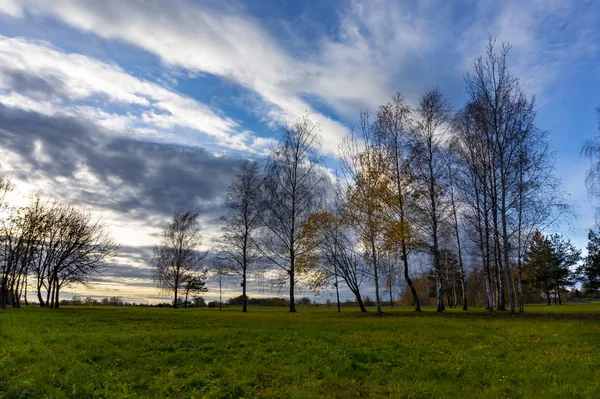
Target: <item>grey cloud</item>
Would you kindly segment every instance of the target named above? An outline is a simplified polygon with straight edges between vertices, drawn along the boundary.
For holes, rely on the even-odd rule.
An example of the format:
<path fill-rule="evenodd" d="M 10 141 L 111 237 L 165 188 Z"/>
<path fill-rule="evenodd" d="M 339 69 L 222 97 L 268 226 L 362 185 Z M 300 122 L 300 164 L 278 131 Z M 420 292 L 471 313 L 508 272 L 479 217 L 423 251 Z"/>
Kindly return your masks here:
<path fill-rule="evenodd" d="M 48 74 L 41 76 L 14 69 L 4 68 L 0 70 L 0 74 L 5 81 L 5 84 L 14 91 L 27 96 L 38 99 L 42 98 L 53 97 L 64 94 L 66 89 L 63 77 Z"/>
<path fill-rule="evenodd" d="M 202 148 L 169 144 L 154 143 L 110 134 L 90 122 L 63 116 L 50 116 L 0 106 L 0 147 L 18 154 L 23 160 L 23 165 L 14 165 L 17 178 L 27 181 L 33 178 L 43 178 L 53 180 L 59 177 L 67 178 L 69 183 L 60 187 L 62 194 L 74 201 L 126 213 L 147 220 L 168 215 L 178 209 L 190 209 L 205 214 L 217 214 L 220 210 L 220 201 L 241 160 L 227 156 L 216 157 Z M 94 188 L 79 174 L 84 170 L 90 173 L 101 183 Z"/>

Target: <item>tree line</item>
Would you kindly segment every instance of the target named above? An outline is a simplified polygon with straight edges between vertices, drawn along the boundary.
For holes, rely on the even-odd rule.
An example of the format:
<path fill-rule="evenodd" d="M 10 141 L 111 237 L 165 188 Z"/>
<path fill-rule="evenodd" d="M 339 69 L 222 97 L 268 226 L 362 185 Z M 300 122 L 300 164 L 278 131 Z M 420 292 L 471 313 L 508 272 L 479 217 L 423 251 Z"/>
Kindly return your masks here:
<path fill-rule="evenodd" d="M 583 292 L 597 294 L 600 284 L 600 232 L 590 230 L 587 256 L 578 268 L 582 254 L 564 236 L 546 234 L 572 214 L 554 172 L 554 155 L 546 132 L 536 127 L 536 98 L 525 93 L 507 65 L 510 46 L 490 40 L 483 55 L 477 58 L 464 80 L 468 100 L 457 110 L 438 88 L 426 92 L 411 106 L 400 92 L 372 113 L 361 111 L 358 124 L 339 144 L 336 170 L 329 170 L 321 153 L 321 129 L 306 116 L 284 127 L 282 138 L 265 159 L 245 161 L 228 187 L 218 236 L 210 241 L 210 250 L 203 251 L 199 214 L 188 209 L 175 212 L 154 249 L 153 276 L 156 286 L 173 297 L 173 307 L 202 303 L 209 277 L 218 283 L 218 304 L 223 303 L 224 285 L 233 276 L 239 278 L 242 294 L 237 300 L 247 312 L 249 276 L 254 272 L 289 289 L 289 312 L 296 312 L 298 283 L 316 292 L 334 289 L 340 311 L 340 288 L 346 287 L 363 313 L 368 305 L 362 297 L 367 283 L 374 292 L 377 313 L 394 304 L 394 294 L 400 290 L 417 312 L 434 297 L 438 313 L 447 307 L 479 305 L 491 310 L 524 311 L 526 296 L 535 289 L 549 302 L 562 303 L 561 293 L 579 281 Z M 102 271 L 118 248 L 103 224 L 83 209 L 35 197 L 24 207 L 9 206 L 5 196 L 14 188 L 8 178 L 0 178 L 0 306 L 20 306 L 31 286 L 40 306 L 59 307 L 61 289 L 72 284 L 87 284 Z M 585 142 L 584 153 L 592 162 L 586 181 L 591 194 L 596 195 L 600 173 L 600 143 L 599 139 Z"/>
<path fill-rule="evenodd" d="M 566 238 L 557 235 L 545 236 L 542 232 L 555 227 L 571 214 L 558 179 L 554 175 L 554 155 L 546 132 L 536 127 L 536 97 L 524 94 L 517 77 L 510 72 L 507 60 L 510 47 L 490 39 L 483 55 L 477 58 L 465 79 L 468 101 L 456 111 L 438 88 L 424 93 L 414 107 L 399 92 L 373 114 L 361 112 L 357 127 L 344 138 L 338 149 L 339 168 L 329 174 L 320 155 L 320 129 L 306 117 L 284 128 L 282 138 L 265 160 L 245 162 L 229 187 L 221 223 L 221 234 L 213 243 L 211 260 L 198 258 L 199 237 L 186 242 L 191 246 L 170 243 L 171 229 L 183 228 L 177 234 L 191 238 L 199 233 L 198 226 L 186 227 L 182 220 L 198 214 L 176 213 L 165 232 L 165 238 L 155 251 L 156 285 L 173 293 L 188 292 L 203 263 L 217 264 L 220 271 L 241 277 L 243 312 L 247 309 L 248 274 L 254 267 L 267 267 L 289 287 L 289 310 L 295 312 L 295 291 L 299 280 L 314 291 L 334 287 L 339 308 L 339 286 L 343 283 L 354 296 L 361 311 L 366 311 L 360 288 L 369 281 L 374 289 L 377 312 L 382 312 L 383 292 L 389 293 L 391 305 L 396 287 L 405 286 L 415 310 L 420 311 L 422 299 L 413 280 L 425 277 L 432 286 L 438 313 L 460 302 L 464 310 L 468 310 L 468 280 L 482 275 L 483 305 L 490 310 L 524 311 L 525 291 L 538 288 L 547 298 L 559 297 L 566 287 L 573 285 L 576 274 L 589 287 L 598 286 L 598 276 L 581 267 L 578 274 L 571 269 L 580 261 L 580 254 Z M 182 252 L 174 257 L 163 254 L 167 249 Z M 585 265 L 596 262 L 588 256 Z"/>

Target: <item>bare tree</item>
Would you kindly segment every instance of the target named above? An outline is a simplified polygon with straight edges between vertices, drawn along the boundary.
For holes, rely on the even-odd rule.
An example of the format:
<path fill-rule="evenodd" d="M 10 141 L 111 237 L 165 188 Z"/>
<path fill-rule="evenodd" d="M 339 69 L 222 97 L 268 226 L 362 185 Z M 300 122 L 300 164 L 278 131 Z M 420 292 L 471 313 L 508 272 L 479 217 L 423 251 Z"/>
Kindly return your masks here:
<path fill-rule="evenodd" d="M 585 140 L 582 147 L 582 153 L 590 162 L 590 166 L 586 173 L 586 184 L 589 195 L 597 199 L 600 198 L 600 107 L 597 108 L 599 124 L 598 129 L 598 133 L 595 137 Z M 600 216 L 600 209 L 596 207 L 597 217 Z"/>
<path fill-rule="evenodd" d="M 339 279 L 343 281 L 354 295 L 362 313 L 366 311 L 360 291 L 360 287 L 367 274 L 366 268 L 363 261 L 363 257 L 357 251 L 358 241 L 347 224 L 339 214 L 339 203 L 335 212 L 320 212 L 312 214 L 303 225 L 302 243 L 315 249 L 311 252 L 306 254 L 303 258 L 303 263 L 313 262 L 307 267 L 314 274 L 313 284 L 319 287 L 333 280 L 338 304 L 338 312 L 340 311 L 339 296 Z"/>
<path fill-rule="evenodd" d="M 218 287 L 219 307 L 219 311 L 221 311 L 223 302 L 223 296 L 227 289 L 228 285 L 228 277 L 231 276 L 231 266 L 226 263 L 223 259 L 216 258 L 214 263 L 210 271 L 213 279 L 217 281 Z"/>
<path fill-rule="evenodd" d="M 198 250 L 202 242 L 202 235 L 199 227 L 198 214 L 190 211 L 178 211 L 173 216 L 171 220 L 163 232 L 161 244 L 154 248 L 154 279 L 156 286 L 166 293 L 174 294 L 173 307 L 178 307 L 178 294 L 187 284 L 190 279 L 197 277 L 206 253 L 202 253 Z"/>
<path fill-rule="evenodd" d="M 230 185 L 225 202 L 226 214 L 220 219 L 223 224 L 220 236 L 217 240 L 216 252 L 218 257 L 231 266 L 231 272 L 241 277 L 242 294 L 243 300 L 242 311 L 246 313 L 248 300 L 247 295 L 247 272 L 257 258 L 256 234 L 261 226 L 261 219 L 262 205 L 260 199 L 261 179 L 257 162 L 246 161 L 241 167 L 239 172 Z"/>
<path fill-rule="evenodd" d="M 452 158 L 449 156 L 448 169 L 448 185 L 449 189 L 452 218 L 451 222 L 456 240 L 456 247 L 460 272 L 460 277 L 462 296 L 463 310 L 468 310 L 467 297 L 468 297 L 466 280 L 465 267 L 463 260 L 463 254 L 461 242 L 461 237 L 459 225 L 458 208 L 455 193 L 455 170 L 454 172 L 455 165 Z"/>
<path fill-rule="evenodd" d="M 33 207 L 26 206 L 22 208 L 12 210 L 8 218 L 2 226 L 0 264 L 1 275 L 0 280 L 0 305 L 4 308 L 9 302 L 14 307 L 20 307 L 21 297 L 26 284 L 31 262 L 36 246 L 38 231 L 38 221 L 40 213 Z"/>
<path fill-rule="evenodd" d="M 516 304 L 511 262 L 513 248 L 511 242 L 516 229 L 511 228 L 512 220 L 516 219 L 519 207 L 520 164 L 524 151 L 536 151 L 540 132 L 535 126 L 536 109 L 535 97 L 528 98 L 520 88 L 518 78 L 511 74 L 508 67 L 507 58 L 510 46 L 504 43 L 498 52 L 494 40 L 489 39 L 485 55 L 475 61 L 472 73 L 467 75 L 466 81 L 472 104 L 476 104 L 477 114 L 476 121 L 486 140 L 486 150 L 489 161 L 488 185 L 487 189 L 490 201 L 494 242 L 494 259 L 497 270 L 496 277 L 498 284 L 498 310 L 505 310 L 504 287 L 508 287 L 509 303 L 509 312 L 514 313 Z"/>
<path fill-rule="evenodd" d="M 99 220 L 94 220 L 90 213 L 71 206 L 47 203 L 36 196 L 28 206 L 15 211 L 3 228 L 1 250 L 2 248 L 1 305 L 5 307 L 10 296 L 13 306 L 18 307 L 26 289 L 29 274 L 34 274 L 36 281 L 38 298 L 41 306 L 58 307 L 60 291 L 63 287 L 73 284 L 81 284 L 86 285 L 106 267 L 106 261 L 116 253 L 117 247 L 104 226 Z M 46 292 L 46 300 L 41 296 L 42 287 Z"/>
<path fill-rule="evenodd" d="M 453 176 L 453 188 L 457 189 L 456 194 L 465 209 L 464 218 L 471 242 L 478 247 L 481 258 L 481 264 L 483 268 L 487 297 L 486 308 L 491 311 L 494 309 L 494 297 L 493 293 L 490 242 L 490 218 L 491 208 L 489 204 L 488 181 L 490 165 L 485 136 L 481 131 L 477 120 L 479 107 L 473 103 L 469 103 L 458 114 L 455 119 L 453 140 L 451 147 L 455 155 L 456 172 Z"/>
<path fill-rule="evenodd" d="M 430 246 L 430 253 L 433 260 L 433 266 L 436 283 L 437 301 L 437 311 L 442 312 L 444 308 L 442 280 L 440 274 L 440 257 L 439 252 L 440 230 L 441 224 L 447 221 L 449 209 L 447 195 L 447 158 L 448 154 L 446 146 L 451 119 L 451 106 L 439 90 L 435 89 L 424 94 L 421 98 L 415 113 L 415 119 L 413 129 L 412 152 L 415 159 L 413 169 L 417 180 L 424 194 L 423 201 L 418 201 L 416 207 L 420 215 L 418 224 L 424 238 Z"/>
<path fill-rule="evenodd" d="M 48 277 L 50 278 L 49 284 L 54 294 L 54 300 L 50 302 L 50 306 L 57 308 L 59 304 L 59 294 L 61 289 L 72 284 L 81 284 L 86 285 L 90 283 L 93 277 L 101 273 L 107 265 L 105 261 L 116 254 L 118 247 L 110 237 L 109 232 L 100 220 L 93 219 L 90 213 L 70 206 L 59 206 L 59 212 L 62 216 L 59 220 L 59 244 L 52 249 L 53 253 L 50 255 L 53 259 Z"/>
<path fill-rule="evenodd" d="M 319 141 L 318 126 L 305 118 L 292 125 L 284 128 L 283 137 L 277 147 L 269 156 L 265 169 L 266 175 L 263 182 L 262 201 L 265 211 L 261 217 L 264 228 L 260 238 L 259 248 L 262 255 L 275 266 L 280 268 L 289 276 L 290 312 L 296 312 L 294 293 L 297 276 L 296 264 L 298 257 L 312 248 L 300 248 L 300 239 L 301 225 L 311 213 L 321 208 L 324 201 L 324 186 L 327 180 L 322 170 L 319 154 Z"/>
<path fill-rule="evenodd" d="M 4 210 L 5 210 L 6 206 L 7 206 L 6 201 L 6 196 L 11 192 L 14 190 L 15 186 L 10 177 L 6 176 L 0 176 L 0 212 Z"/>

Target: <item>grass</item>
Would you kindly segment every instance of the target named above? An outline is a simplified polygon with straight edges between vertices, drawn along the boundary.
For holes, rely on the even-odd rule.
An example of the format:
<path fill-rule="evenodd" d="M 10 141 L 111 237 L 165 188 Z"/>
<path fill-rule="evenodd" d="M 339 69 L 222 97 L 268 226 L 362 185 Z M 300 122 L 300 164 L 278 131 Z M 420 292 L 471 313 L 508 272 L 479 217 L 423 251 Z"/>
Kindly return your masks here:
<path fill-rule="evenodd" d="M 252 308 L 246 315 L 231 307 L 220 312 L 214 309 L 122 308 L 7 309 L 0 312 L 0 396 L 7 398 L 52 397 L 158 398 L 171 397 L 220 398 L 370 398 L 385 397 L 396 398 L 471 397 L 494 398 L 600 398 L 600 303 L 556 306 L 528 306 L 526 315 L 489 314 L 481 310 L 460 311 L 452 309 L 442 315 L 435 314 L 431 308 L 418 315 L 408 309 L 395 309 L 382 316 L 360 313 L 353 309 L 344 309 L 340 315 L 332 308 L 299 308 L 298 314 L 288 314 L 284 308 Z"/>

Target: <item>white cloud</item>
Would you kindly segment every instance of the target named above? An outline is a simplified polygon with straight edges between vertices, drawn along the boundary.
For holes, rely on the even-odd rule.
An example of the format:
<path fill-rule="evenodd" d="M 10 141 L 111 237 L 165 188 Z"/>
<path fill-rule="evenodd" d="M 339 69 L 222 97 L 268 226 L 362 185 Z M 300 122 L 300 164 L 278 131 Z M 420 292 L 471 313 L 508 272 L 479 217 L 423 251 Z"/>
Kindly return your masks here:
<path fill-rule="evenodd" d="M 238 150 L 257 152 L 252 146 L 255 140 L 253 133 L 241 130 L 238 123 L 229 118 L 218 115 L 206 105 L 154 83 L 134 77 L 116 65 L 110 64 L 78 54 L 65 53 L 44 42 L 32 42 L 24 39 L 0 37 L 0 94 L 0 103 L 6 106 L 51 115 L 59 113 L 75 116 L 83 116 L 111 130 L 125 134 L 132 133 L 144 135 L 148 132 L 168 136 L 180 128 L 187 129 L 212 137 L 215 145 Z M 56 92 L 32 96 L 18 92 L 12 80 L 15 74 L 42 82 L 48 82 Z M 108 112 L 102 108 L 110 104 L 128 109 L 128 114 Z M 199 140 L 184 138 L 187 144 L 198 144 Z M 178 141 L 176 136 L 172 141 Z"/>
<path fill-rule="evenodd" d="M 339 40 L 325 39 L 318 43 L 315 53 L 304 58 L 294 57 L 286 52 L 256 21 L 233 10 L 196 7 L 185 1 L 173 2 L 166 8 L 164 2 L 103 2 L 55 1 L 51 3 L 40 1 L 21 1 L 22 8 L 30 12 L 57 17 L 75 28 L 94 33 L 106 39 L 117 39 L 142 48 L 160 57 L 165 64 L 184 68 L 191 71 L 208 73 L 235 81 L 256 93 L 268 106 L 267 115 L 271 122 L 280 124 L 291 121 L 307 112 L 323 123 L 324 131 L 323 147 L 326 152 L 336 155 L 338 142 L 347 131 L 347 127 L 337 121 L 318 112 L 303 98 L 304 93 L 319 98 L 338 112 L 355 115 L 361 107 L 374 107 L 387 99 L 393 90 L 389 85 L 384 57 L 393 48 L 395 61 L 399 56 L 424 44 L 424 36 L 418 34 L 418 29 L 409 23 L 404 30 L 396 18 L 407 19 L 399 13 L 379 12 L 377 7 L 353 7 L 351 14 L 344 18 Z M 358 31 L 366 28 L 378 46 L 372 47 L 371 42 Z M 171 119 L 148 114 L 166 127 Z M 386 28 L 382 25 L 393 25 L 398 29 Z M 395 32 L 391 39 L 386 35 L 391 32 Z M 188 120 L 185 114 L 180 119 Z"/>
<path fill-rule="evenodd" d="M 507 42 L 511 45 L 510 57 L 511 69 L 514 75 L 520 77 L 522 86 L 527 93 L 543 94 L 547 88 L 555 84 L 560 77 L 576 71 L 588 62 L 591 55 L 598 54 L 598 35 L 596 30 L 600 17 L 597 11 L 585 12 L 587 6 L 581 7 L 583 4 L 560 1 L 537 0 L 528 2 L 518 1 L 494 2 L 478 2 L 475 21 L 463 32 L 457 42 L 462 53 L 462 65 L 465 70 L 470 69 L 475 58 L 481 54 L 490 35 L 496 38 L 498 43 Z"/>

